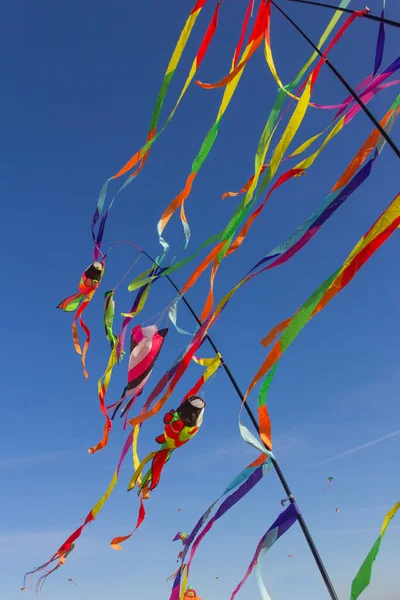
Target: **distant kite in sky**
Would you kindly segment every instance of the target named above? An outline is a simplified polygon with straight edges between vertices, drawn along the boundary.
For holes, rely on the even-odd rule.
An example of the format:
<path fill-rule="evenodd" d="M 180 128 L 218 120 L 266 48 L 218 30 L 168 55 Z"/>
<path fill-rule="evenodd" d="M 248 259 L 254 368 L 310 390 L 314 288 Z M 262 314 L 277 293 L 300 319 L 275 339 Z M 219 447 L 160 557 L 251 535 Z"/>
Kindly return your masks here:
<path fill-rule="evenodd" d="M 340 511 L 339 508 L 336 508 L 335 511 L 337 513 L 341 512 Z"/>
<path fill-rule="evenodd" d="M 83 593 L 83 590 L 76 584 L 72 578 L 70 578 L 69 577 L 68 582 L 72 583 L 75 587 Z"/>
<path fill-rule="evenodd" d="M 287 501 L 287 498 L 283 498 L 285 499 L 281 499 L 280 503 L 282 507 L 284 507 Z"/>
<path fill-rule="evenodd" d="M 323 492 L 327 491 L 330 487 L 332 483 L 332 481 L 335 479 L 332 477 L 328 477 L 329 482 L 326 488 L 323 490 L 321 491 Z"/>

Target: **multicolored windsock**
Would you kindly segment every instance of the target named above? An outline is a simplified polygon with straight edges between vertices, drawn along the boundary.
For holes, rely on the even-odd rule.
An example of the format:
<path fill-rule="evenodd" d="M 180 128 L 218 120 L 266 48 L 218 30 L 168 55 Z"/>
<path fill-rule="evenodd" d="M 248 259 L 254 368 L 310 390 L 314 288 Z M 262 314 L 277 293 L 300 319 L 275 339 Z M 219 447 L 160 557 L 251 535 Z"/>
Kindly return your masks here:
<path fill-rule="evenodd" d="M 143 478 L 140 489 L 141 491 L 145 486 L 151 491 L 155 489 L 160 480 L 161 473 L 165 464 L 169 459 L 173 451 L 185 444 L 196 435 L 202 423 L 204 411 L 206 403 L 203 399 L 197 396 L 190 396 L 181 404 L 177 410 L 172 410 L 164 416 L 164 422 L 165 425 L 163 434 L 156 438 L 157 443 L 161 444 L 161 448 L 158 451 L 150 453 L 142 462 L 134 474 L 128 486 L 128 491 L 133 489 L 146 464 L 152 459 L 152 466 Z"/>
<path fill-rule="evenodd" d="M 82 319 L 82 314 L 87 307 L 100 284 L 104 271 L 104 264 L 96 261 L 87 267 L 81 277 L 78 287 L 78 292 L 64 299 L 57 307 L 66 312 L 72 312 L 76 311 L 72 326 L 72 332 L 75 349 L 78 354 L 82 355 L 82 364 L 85 377 L 87 378 L 88 374 L 86 370 L 85 361 L 87 352 L 90 342 L 90 331 Z M 78 319 L 81 327 L 86 334 L 86 340 L 83 349 L 80 347 L 76 323 Z"/>
<path fill-rule="evenodd" d="M 157 360 L 169 329 L 167 327 L 159 331 L 156 325 L 145 327 L 139 325 L 131 331 L 131 337 L 129 361 L 128 372 L 128 383 L 124 390 L 120 399 L 114 409 L 113 418 L 123 402 L 129 398 L 129 401 L 121 411 L 121 417 L 129 410 L 136 399 L 142 392 L 144 387 L 150 376 Z"/>
<path fill-rule="evenodd" d="M 105 396 L 110 378 L 111 372 L 107 371 L 107 386 L 104 379 L 99 380 L 98 389 L 100 404 L 100 409 L 104 416 L 105 420 L 102 439 L 94 446 L 89 449 L 89 453 L 93 454 L 102 449 L 107 445 L 109 436 L 112 426 L 112 421 L 123 402 L 128 399 L 127 403 L 121 411 L 121 416 L 127 413 L 136 399 L 142 392 L 146 383 L 150 376 L 160 352 L 166 336 L 168 332 L 167 328 L 159 331 L 156 325 L 145 327 L 138 325 L 131 331 L 131 337 L 130 352 L 128 370 L 128 383 L 123 392 L 119 401 L 111 406 L 106 407 L 105 402 Z M 113 416 L 110 418 L 108 410 L 114 408 Z M 112 352 L 112 356 L 116 357 L 116 344 Z"/>
<path fill-rule="evenodd" d="M 191 395 L 184 400 L 176 411 L 172 410 L 164 416 L 164 433 L 155 439 L 162 446 L 159 450 L 151 453 L 138 465 L 128 487 L 128 492 L 137 485 L 139 491 L 140 507 L 136 526 L 133 532 L 127 535 L 115 537 L 110 544 L 113 549 L 121 550 L 121 543 L 127 541 L 135 532 L 142 523 L 145 517 L 143 505 L 143 500 L 148 498 L 149 492 L 155 489 L 159 482 L 163 468 L 175 449 L 187 443 L 198 431 L 202 423 L 205 406 L 205 401 L 197 396 Z M 152 460 L 152 465 L 146 474 L 142 477 L 143 468 Z"/>

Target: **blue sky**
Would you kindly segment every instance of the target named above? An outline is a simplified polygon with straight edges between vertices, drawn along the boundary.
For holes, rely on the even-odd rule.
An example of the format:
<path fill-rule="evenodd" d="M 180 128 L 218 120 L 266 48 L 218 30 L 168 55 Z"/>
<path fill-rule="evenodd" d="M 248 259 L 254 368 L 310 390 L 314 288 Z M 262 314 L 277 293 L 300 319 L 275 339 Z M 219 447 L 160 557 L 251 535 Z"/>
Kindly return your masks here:
<path fill-rule="evenodd" d="M 46 560 L 75 528 L 108 486 L 124 436 L 116 424 L 108 449 L 91 457 L 86 450 L 100 438 L 103 423 L 97 405 L 96 382 L 105 365 L 108 349 L 103 335 L 101 294 L 96 297 L 86 317 L 94 335 L 88 358 L 89 380 L 85 382 L 71 342 L 70 318 L 54 308 L 63 297 L 74 292 L 79 275 L 91 259 L 90 221 L 100 187 L 143 143 L 160 81 L 191 3 L 76 2 L 42 2 L 9 3 L 3 10 L 2 79 L 3 150 L 1 183 L 3 216 L 3 346 L 0 527 L 1 598 L 17 600 L 23 573 Z M 327 462 L 329 458 L 399 431 L 398 296 L 400 291 L 397 273 L 398 235 L 393 235 L 346 289 L 302 333 L 280 363 L 269 398 L 276 455 L 290 483 L 341 598 L 348 598 L 350 583 L 378 533 L 384 514 L 399 497 L 398 461 L 400 434 Z M 171 460 L 148 506 L 148 520 L 120 554 L 108 548 L 112 537 L 130 532 L 136 520 L 137 498 L 125 492 L 131 465 L 124 466 L 119 487 L 95 523 L 87 528 L 69 562 L 46 583 L 44 598 L 70 600 L 82 594 L 67 581 L 72 577 L 90 600 L 168 598 L 167 576 L 175 570 L 178 545 L 170 543 L 177 530 L 188 531 L 237 472 L 255 457 L 240 439 L 237 426 L 238 400 L 222 371 L 206 389 L 207 411 L 201 433 Z M 398 162 L 389 148 L 385 148 L 367 184 L 327 223 L 316 238 L 287 265 L 263 275 L 240 291 L 213 330 L 213 336 L 243 389 L 247 386 L 266 353 L 258 342 L 279 320 L 290 315 L 344 259 L 355 243 L 398 192 Z M 186 205 L 192 232 L 192 250 L 226 223 L 235 207 L 235 199 L 221 201 L 222 192 L 239 188 L 251 174 L 257 141 L 275 97 L 276 87 L 260 52 L 249 65 L 221 126 L 220 135 Z M 221 93 L 191 87 L 172 123 L 154 148 L 146 168 L 114 205 L 104 244 L 127 238 L 157 254 L 156 224 L 160 214 L 183 185 L 192 161 L 216 113 Z M 294 230 L 321 203 L 372 127 L 361 113 L 324 152 L 306 176 L 278 189 L 240 251 L 224 262 L 215 288 L 220 296 L 262 256 Z M 198 551 L 191 582 L 203 600 L 227 599 L 244 573 L 259 539 L 279 513 L 282 490 L 273 471 L 245 500 L 218 523 Z M 264 563 L 265 584 L 274 600 L 321 600 L 328 596 L 297 525 L 274 546 Z M 372 70 L 377 26 L 373 22 L 357 20 L 332 54 L 332 60 L 355 87 Z M 227 73 L 245 6 L 243 1 L 229 0 L 222 4 L 219 31 L 199 73 L 202 80 L 214 81 Z M 400 548 L 398 519 L 387 533 L 365 600 L 394 600 L 399 584 L 397 565 Z M 307 45 L 277 14 L 273 13 L 271 42 L 281 80 L 290 81 L 311 54 Z M 285 3 L 285 7 L 315 41 L 331 16 L 328 10 Z M 196 29 L 166 102 L 164 116 L 173 105 L 214 5 L 209 3 Z M 113 287 L 136 257 L 130 247 L 118 246 L 111 253 L 102 291 Z M 142 316 L 147 325 L 173 299 L 173 292 L 166 282 L 158 282 Z M 320 103 L 338 103 L 346 96 L 328 71 L 323 70 L 313 98 Z M 157 380 L 188 341 L 171 329 L 152 382 Z M 307 117 L 297 137 L 298 144 L 327 126 L 331 114 L 315 111 Z M 161 432 L 161 416 L 143 428 L 140 451 L 143 455 L 154 447 L 153 437 Z M 380 119 L 397 95 L 392 87 L 371 102 L 371 109 Z M 183 238 L 177 218 L 165 230 L 174 255 L 179 253 Z M 398 32 L 388 29 L 384 65 L 397 58 Z M 194 364 L 173 397 L 173 407 L 201 373 Z M 199 311 L 208 288 L 206 277 L 187 296 Z M 125 363 L 114 376 L 109 399 L 117 398 L 126 381 Z M 129 308 L 132 296 L 121 285 L 117 298 L 119 312 Z M 244 600 L 258 596 L 253 577 L 238 597 Z M 400 8 L 394 0 L 387 0 L 387 17 L 400 20 Z M 194 323 L 181 306 L 179 315 L 181 326 L 193 331 Z M 181 286 L 190 272 L 189 267 L 175 276 Z M 321 493 L 330 475 L 335 478 L 329 493 Z M 371 11 L 379 13 L 381 2 L 370 0 Z M 142 258 L 134 273 L 149 266 Z M 362 1 L 354 0 L 352 8 L 364 8 Z"/>

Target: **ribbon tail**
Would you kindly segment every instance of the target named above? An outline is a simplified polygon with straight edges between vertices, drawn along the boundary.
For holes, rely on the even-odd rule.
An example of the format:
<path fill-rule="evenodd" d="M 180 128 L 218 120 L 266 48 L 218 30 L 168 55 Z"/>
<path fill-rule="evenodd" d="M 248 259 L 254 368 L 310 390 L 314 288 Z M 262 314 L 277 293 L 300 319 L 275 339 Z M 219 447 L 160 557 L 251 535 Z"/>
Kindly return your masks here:
<path fill-rule="evenodd" d="M 155 489 L 159 483 L 162 471 L 172 452 L 168 449 L 158 451 L 152 462 L 151 477 L 151 484 L 149 487 L 150 492 Z"/>
<path fill-rule="evenodd" d="M 78 292 L 66 298 L 57 305 L 57 309 L 58 308 L 66 312 L 73 312 L 78 309 L 78 308 L 80 304 L 84 298 L 84 294 Z"/>
<path fill-rule="evenodd" d="M 142 461 L 139 466 L 136 470 L 131 479 L 128 486 L 128 491 L 131 491 L 135 486 L 138 479 L 147 463 L 151 460 L 156 456 L 158 452 L 152 452 L 144 459 Z"/>
<path fill-rule="evenodd" d="M 145 518 L 146 514 L 144 507 L 143 500 L 140 496 L 140 507 L 139 509 L 137 523 L 133 532 L 125 536 L 116 537 L 111 541 L 110 546 L 115 550 L 123 550 L 120 544 L 124 542 L 129 539 L 133 535 L 143 522 Z"/>

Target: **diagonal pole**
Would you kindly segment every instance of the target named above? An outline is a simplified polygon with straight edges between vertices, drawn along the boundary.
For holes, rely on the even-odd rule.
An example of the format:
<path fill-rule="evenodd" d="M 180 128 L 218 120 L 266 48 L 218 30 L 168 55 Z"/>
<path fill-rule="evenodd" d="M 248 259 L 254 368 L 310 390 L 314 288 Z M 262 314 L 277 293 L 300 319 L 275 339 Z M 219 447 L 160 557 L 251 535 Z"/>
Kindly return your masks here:
<path fill-rule="evenodd" d="M 345 13 L 353 14 L 358 11 L 350 9 L 325 3 L 313 1 L 314 0 L 285 0 L 287 1 L 309 5 L 322 7 L 323 8 L 329 8 L 333 10 L 339 10 Z M 400 22 L 389 19 L 368 13 L 366 13 L 361 16 L 364 18 L 396 27 L 400 28 Z"/>
<path fill-rule="evenodd" d="M 339 600 L 321 557 L 319 553 L 303 516 L 299 510 L 297 517 L 298 522 L 313 556 L 321 575 L 331 599 L 332 600 Z M 227 364 L 223 359 L 222 355 L 211 337 L 207 334 L 206 338 L 209 343 L 215 352 L 221 356 L 221 365 L 224 370 L 242 403 L 257 433 L 260 434 L 259 425 L 238 384 Z M 292 504 L 296 502 L 294 496 L 284 475 L 275 457 L 270 459 L 272 463 L 289 501 Z M 165 277 L 180 296 L 182 301 L 188 309 L 200 327 L 202 323 L 195 311 L 184 295 L 182 295 L 178 287 L 167 274 Z M 151 256 L 141 248 L 132 243 L 146 256 L 151 260 L 155 267 L 160 267 Z M 271 451 L 267 444 L 262 442 L 266 449 Z"/>

